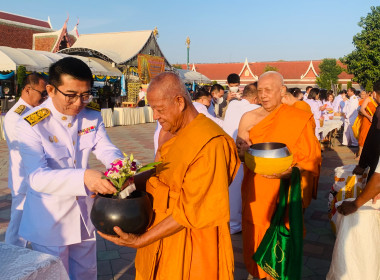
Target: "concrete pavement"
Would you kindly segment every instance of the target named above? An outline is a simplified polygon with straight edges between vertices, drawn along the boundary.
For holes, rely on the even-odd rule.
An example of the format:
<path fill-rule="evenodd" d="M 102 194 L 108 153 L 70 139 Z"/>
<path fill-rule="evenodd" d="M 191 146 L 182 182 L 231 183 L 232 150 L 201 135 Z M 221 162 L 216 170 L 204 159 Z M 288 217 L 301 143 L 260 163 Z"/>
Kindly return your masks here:
<path fill-rule="evenodd" d="M 318 199 L 313 201 L 305 213 L 305 223 L 307 232 L 304 244 L 304 256 L 303 279 L 308 280 L 325 279 L 330 263 L 335 238 L 331 230 L 327 214 L 328 193 L 334 181 L 334 168 L 338 166 L 355 163 L 353 152 L 349 148 L 335 144 L 334 148 L 323 151 L 323 157 L 321 175 L 319 183 Z M 120 247 L 99 237 L 97 241 L 98 279 L 104 280 L 117 279 L 134 279 L 135 272 L 134 265 L 135 249 Z M 153 134 L 155 127 L 155 123 L 149 123 L 130 126 L 121 126 L 109 128 L 107 130 L 112 141 L 123 151 L 129 154 L 133 153 L 135 157 L 143 163 L 153 162 Z M 9 221 L 11 201 L 10 191 L 7 187 L 8 157 L 8 149 L 5 141 L 0 141 L 0 241 L 4 240 L 5 231 Z M 235 279 L 247 279 L 248 274 L 244 266 L 242 254 L 242 239 L 241 234 L 231 235 L 233 244 L 235 260 Z M 104 166 L 91 156 L 90 165 L 95 169 L 104 170 Z"/>

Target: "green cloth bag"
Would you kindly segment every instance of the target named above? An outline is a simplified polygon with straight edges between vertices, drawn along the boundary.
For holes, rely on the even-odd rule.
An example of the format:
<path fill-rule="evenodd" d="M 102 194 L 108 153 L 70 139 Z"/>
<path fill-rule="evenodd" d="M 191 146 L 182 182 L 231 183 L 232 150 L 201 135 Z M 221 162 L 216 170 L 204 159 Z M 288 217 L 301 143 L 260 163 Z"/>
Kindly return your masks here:
<path fill-rule="evenodd" d="M 281 179 L 279 201 L 276 211 L 271 221 L 271 225 L 267 230 L 257 250 L 253 256 L 253 258 L 260 267 L 273 278 L 277 280 L 297 280 L 301 279 L 302 273 L 303 239 L 303 216 L 301 192 L 300 181 L 300 172 L 298 168 L 293 167 L 290 182 L 289 211 L 289 219 L 290 229 L 285 228 L 284 220 L 289 188 L 289 179 Z"/>

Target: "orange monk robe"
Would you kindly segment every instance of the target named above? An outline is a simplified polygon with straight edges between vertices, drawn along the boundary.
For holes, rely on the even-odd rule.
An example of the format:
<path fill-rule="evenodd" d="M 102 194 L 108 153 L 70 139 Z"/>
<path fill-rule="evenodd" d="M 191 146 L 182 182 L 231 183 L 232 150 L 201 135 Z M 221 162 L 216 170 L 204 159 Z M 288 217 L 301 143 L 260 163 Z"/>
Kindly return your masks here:
<path fill-rule="evenodd" d="M 371 122 L 365 116 L 361 115 L 360 115 L 362 119 L 362 123 L 360 127 L 359 137 L 358 141 L 358 145 L 361 147 L 363 147 L 366 138 L 371 125 Z M 371 115 L 371 116 L 375 113 L 376 109 L 377 106 L 376 106 L 374 101 L 373 101 L 372 97 L 368 97 L 371 99 L 367 106 L 365 110 L 366 110 L 367 114 Z M 364 101 L 364 99 L 363 99 L 359 101 L 359 106 L 361 106 Z"/>
<path fill-rule="evenodd" d="M 179 280 L 186 279 L 233 279 L 234 261 L 228 223 L 229 219 L 229 206 L 228 187 L 236 174 L 240 163 L 234 141 L 216 124 L 201 113 L 176 136 L 163 144 L 161 150 L 161 158 L 162 164 L 157 167 L 156 175 L 150 178 L 147 183 L 147 191 L 153 196 L 153 206 L 155 214 L 154 226 L 170 215 L 185 228 L 175 234 L 160 240 L 137 251 L 135 262 L 136 266 L 136 279 L 146 280 L 151 279 Z"/>
<path fill-rule="evenodd" d="M 294 157 L 293 165 L 297 163 L 297 165 L 304 170 L 301 175 L 301 184 L 303 199 L 303 207 L 306 208 L 310 203 L 312 197 L 316 198 L 320 166 L 321 162 L 321 152 L 319 143 L 314 132 L 314 119 L 312 114 L 287 105 L 281 105 L 250 130 L 250 139 L 253 144 L 264 142 L 280 142 L 285 143 L 292 153 Z M 254 173 L 245 167 L 245 174 L 242 186 L 242 213 L 243 247 L 244 261 L 249 272 L 254 276 L 260 278 L 264 278 L 267 274 L 253 261 L 252 257 L 259 245 L 270 223 L 272 217 L 276 208 L 279 193 L 280 179 L 268 179 Z"/>
<path fill-rule="evenodd" d="M 310 105 L 304 101 L 296 101 L 292 106 L 299 109 L 303 110 L 307 112 L 312 113 Z"/>

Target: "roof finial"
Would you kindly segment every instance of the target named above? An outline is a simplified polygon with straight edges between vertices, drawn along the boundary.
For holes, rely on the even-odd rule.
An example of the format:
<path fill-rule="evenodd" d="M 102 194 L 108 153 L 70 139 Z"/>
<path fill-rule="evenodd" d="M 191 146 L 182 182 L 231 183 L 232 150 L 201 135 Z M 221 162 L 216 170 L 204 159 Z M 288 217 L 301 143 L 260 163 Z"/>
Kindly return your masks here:
<path fill-rule="evenodd" d="M 158 31 L 157 26 L 156 26 L 153 31 L 154 36 L 157 38 L 159 38 L 159 34 Z"/>

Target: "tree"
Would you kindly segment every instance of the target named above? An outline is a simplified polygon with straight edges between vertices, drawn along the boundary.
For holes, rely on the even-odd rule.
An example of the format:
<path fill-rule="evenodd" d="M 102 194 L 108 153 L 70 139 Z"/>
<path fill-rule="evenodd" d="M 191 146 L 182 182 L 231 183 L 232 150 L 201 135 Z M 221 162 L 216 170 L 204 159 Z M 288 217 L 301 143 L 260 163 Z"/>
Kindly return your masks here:
<path fill-rule="evenodd" d="M 182 66 L 179 64 L 172 64 L 172 67 L 176 69 L 182 69 Z"/>
<path fill-rule="evenodd" d="M 348 81 L 347 84 L 347 89 L 351 88 L 352 86 L 352 81 Z"/>
<path fill-rule="evenodd" d="M 17 96 L 20 96 L 21 94 L 22 88 L 26 75 L 26 67 L 22 65 L 19 65 L 16 72 L 17 80 Z"/>
<path fill-rule="evenodd" d="M 343 69 L 338 65 L 336 59 L 330 59 L 326 58 L 324 59 L 323 59 L 319 66 L 320 71 L 320 75 L 316 78 L 316 82 L 319 87 L 325 89 L 330 89 L 334 88 L 334 85 L 338 83 L 338 75 L 342 73 Z"/>
<path fill-rule="evenodd" d="M 264 69 L 264 72 L 273 71 L 277 71 L 279 70 L 275 67 L 267 64 Z"/>
<path fill-rule="evenodd" d="M 375 7 L 371 6 L 371 11 L 366 17 L 362 17 L 358 24 L 362 29 L 362 31 L 353 37 L 353 43 L 355 47 L 354 51 L 342 58 L 341 61 L 347 65 L 347 72 L 354 75 L 353 81 L 356 81 L 366 88 L 367 88 L 367 84 L 372 84 L 378 80 L 380 76 L 380 6 Z"/>

